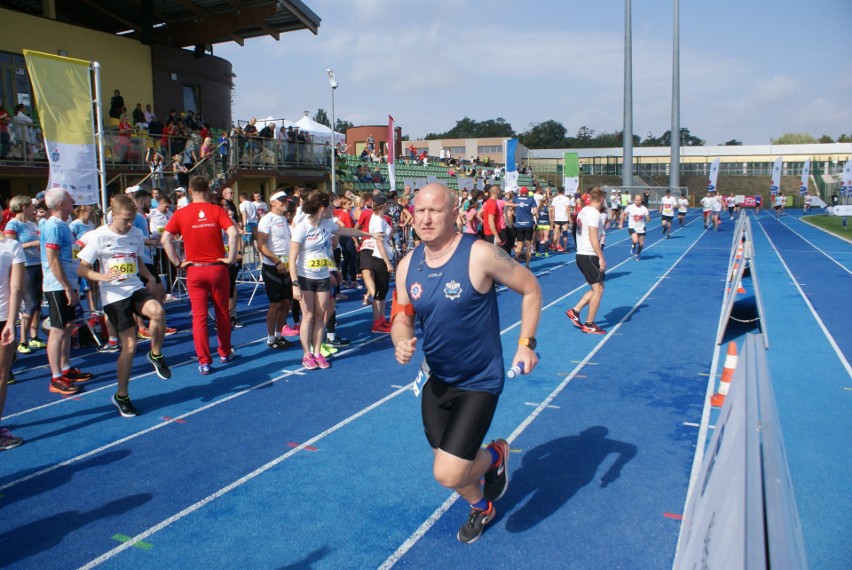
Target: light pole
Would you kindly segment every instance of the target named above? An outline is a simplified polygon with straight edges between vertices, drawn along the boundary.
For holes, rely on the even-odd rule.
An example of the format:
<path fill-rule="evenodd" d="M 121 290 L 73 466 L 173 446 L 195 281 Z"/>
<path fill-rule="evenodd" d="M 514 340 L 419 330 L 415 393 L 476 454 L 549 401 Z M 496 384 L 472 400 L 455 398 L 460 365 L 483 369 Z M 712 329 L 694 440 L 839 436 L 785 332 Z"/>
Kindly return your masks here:
<path fill-rule="evenodd" d="M 332 69 L 327 69 L 326 72 L 328 76 L 331 90 L 331 175 L 332 196 L 336 196 L 336 155 L 335 126 L 334 97 L 335 88 L 339 87 Z"/>

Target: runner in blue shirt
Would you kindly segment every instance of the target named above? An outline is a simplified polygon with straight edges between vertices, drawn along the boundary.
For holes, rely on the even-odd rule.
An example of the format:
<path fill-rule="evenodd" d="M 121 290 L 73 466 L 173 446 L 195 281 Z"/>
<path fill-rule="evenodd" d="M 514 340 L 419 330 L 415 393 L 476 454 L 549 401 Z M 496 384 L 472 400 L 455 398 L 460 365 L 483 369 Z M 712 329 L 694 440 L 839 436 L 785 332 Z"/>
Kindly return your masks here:
<path fill-rule="evenodd" d="M 515 216 L 515 220 L 514 224 L 516 237 L 515 254 L 515 259 L 520 261 L 521 257 L 521 253 L 525 250 L 525 264 L 528 269 L 532 252 L 532 243 L 535 223 L 536 207 L 536 202 L 533 196 L 529 194 L 529 189 L 521 186 L 519 195 L 516 199 Z"/>

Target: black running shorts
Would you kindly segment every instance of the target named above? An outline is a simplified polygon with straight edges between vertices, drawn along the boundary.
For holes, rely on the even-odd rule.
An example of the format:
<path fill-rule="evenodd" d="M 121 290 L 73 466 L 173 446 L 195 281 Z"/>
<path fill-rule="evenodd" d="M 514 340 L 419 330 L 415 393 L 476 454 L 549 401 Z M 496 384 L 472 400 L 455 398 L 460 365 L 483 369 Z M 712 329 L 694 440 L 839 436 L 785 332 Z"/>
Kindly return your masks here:
<path fill-rule="evenodd" d="M 603 283 L 605 276 L 604 272 L 600 270 L 599 258 L 595 255 L 576 254 L 576 264 L 585 278 L 588 284 Z"/>
<path fill-rule="evenodd" d="M 144 304 L 151 300 L 155 299 L 152 293 L 145 288 L 141 288 L 134 291 L 129 297 L 109 304 L 103 307 L 104 312 L 112 323 L 116 330 L 120 332 L 137 326 L 134 315 L 143 317 L 142 310 Z"/>
<path fill-rule="evenodd" d="M 482 391 L 464 390 L 448 384 L 433 374 L 423 388 L 421 408 L 422 418 L 426 437 L 432 449 L 440 449 L 454 456 L 470 461 L 474 460 L 483 442 L 491 423 L 499 399 L 498 395 Z"/>
<path fill-rule="evenodd" d="M 262 264 L 262 276 L 268 301 L 271 303 L 276 303 L 292 300 L 292 283 L 289 272 L 280 273 L 274 265 Z"/>

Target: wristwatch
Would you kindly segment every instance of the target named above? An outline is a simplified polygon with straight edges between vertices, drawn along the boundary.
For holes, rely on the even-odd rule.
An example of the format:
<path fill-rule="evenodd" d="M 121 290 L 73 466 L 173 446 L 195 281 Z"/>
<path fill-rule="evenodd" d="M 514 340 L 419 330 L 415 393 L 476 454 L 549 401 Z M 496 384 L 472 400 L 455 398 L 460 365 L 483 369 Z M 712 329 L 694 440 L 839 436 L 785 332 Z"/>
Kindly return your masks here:
<path fill-rule="evenodd" d="M 537 342 L 535 337 L 530 337 L 526 338 L 524 337 L 520 337 L 517 344 L 521 345 L 526 346 L 532 350 L 536 349 Z"/>

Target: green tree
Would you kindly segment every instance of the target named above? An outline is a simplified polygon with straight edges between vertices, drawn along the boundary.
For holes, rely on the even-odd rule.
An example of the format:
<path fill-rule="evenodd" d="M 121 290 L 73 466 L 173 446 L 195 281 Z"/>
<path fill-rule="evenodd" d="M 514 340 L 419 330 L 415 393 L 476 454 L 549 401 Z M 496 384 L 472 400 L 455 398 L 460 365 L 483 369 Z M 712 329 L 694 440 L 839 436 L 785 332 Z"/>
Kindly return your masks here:
<path fill-rule="evenodd" d="M 329 127 L 332 125 L 325 110 L 319 107 L 316 113 L 312 119 L 316 122 L 325 125 Z"/>
<path fill-rule="evenodd" d="M 829 135 L 823 134 L 818 140 L 819 143 L 823 143 L 824 144 L 829 143 L 833 143 L 835 142 L 833 138 Z"/>
<path fill-rule="evenodd" d="M 583 145 L 587 143 L 592 140 L 595 134 L 595 131 L 584 125 L 579 128 L 576 135 L 576 140 L 579 145 Z"/>
<path fill-rule="evenodd" d="M 354 124 L 348 121 L 341 119 L 336 119 L 335 126 L 335 131 L 345 134 L 347 129 L 354 127 Z"/>
<path fill-rule="evenodd" d="M 671 131 L 669 129 L 659 137 L 654 137 L 653 135 L 649 134 L 644 141 L 642 141 L 641 146 L 671 146 Z M 680 146 L 702 146 L 705 144 L 705 140 L 693 135 L 688 128 L 680 128 Z"/>
<path fill-rule="evenodd" d="M 556 148 L 564 148 L 568 145 L 566 139 L 567 130 L 562 124 L 554 120 L 549 120 L 536 124 L 531 124 L 529 129 L 525 132 L 519 135 L 519 142 L 529 148 L 533 149 Z"/>
<path fill-rule="evenodd" d="M 842 134 L 838 137 L 838 138 L 837 142 L 844 143 L 852 142 L 852 135 Z"/>
<path fill-rule="evenodd" d="M 490 119 L 481 122 L 465 117 L 459 120 L 453 128 L 443 133 L 430 133 L 426 135 L 425 140 L 431 140 L 449 138 L 473 138 L 496 137 L 514 137 L 515 133 L 510 124 L 502 118 Z"/>
<path fill-rule="evenodd" d="M 724 143 L 725 146 L 742 146 L 743 144 L 741 140 L 736 139 L 732 139 Z"/>
<path fill-rule="evenodd" d="M 805 133 L 786 133 L 778 137 L 770 140 L 772 144 L 813 144 L 817 142 L 815 138 L 809 134 Z"/>

